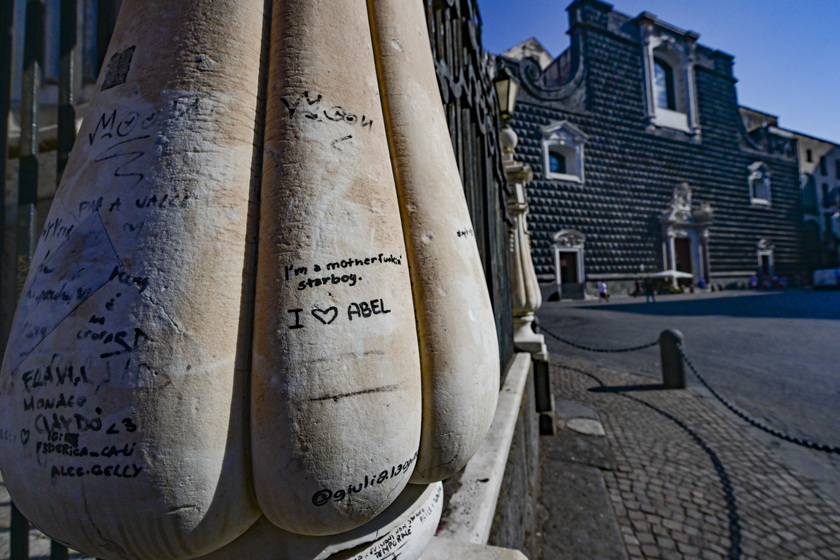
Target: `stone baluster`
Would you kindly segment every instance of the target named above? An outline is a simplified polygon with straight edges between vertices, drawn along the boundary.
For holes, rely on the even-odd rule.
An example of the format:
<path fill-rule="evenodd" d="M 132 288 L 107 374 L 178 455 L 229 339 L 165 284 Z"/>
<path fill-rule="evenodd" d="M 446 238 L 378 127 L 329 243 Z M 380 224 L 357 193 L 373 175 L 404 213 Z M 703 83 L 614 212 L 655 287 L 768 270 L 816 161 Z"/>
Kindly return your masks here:
<path fill-rule="evenodd" d="M 535 313 L 542 303 L 542 299 L 531 256 L 530 241 L 526 221 L 528 206 L 525 194 L 525 184 L 532 180 L 533 174 L 531 167 L 513 159 L 518 139 L 515 133 L 509 126 L 502 130 L 501 137 L 503 149 L 503 161 L 507 179 L 511 187 L 511 194 L 508 199 L 507 206 L 513 221 L 513 226 L 511 231 L 513 256 L 511 260 L 511 280 L 514 321 L 514 341 L 517 349 L 529 352 L 540 352 L 544 343 L 543 337 L 535 333 L 532 328 Z"/>
<path fill-rule="evenodd" d="M 551 392 L 548 362 L 548 352 L 543 335 L 536 333 L 533 328 L 535 313 L 543 303 L 533 264 L 529 235 L 526 222 L 528 207 L 525 191 L 526 185 L 533 177 L 532 169 L 527 165 L 513 159 L 518 139 L 512 128 L 505 126 L 501 132 L 501 142 L 503 150 L 503 164 L 511 192 L 506 204 L 514 224 L 510 231 L 512 256 L 511 261 L 511 284 L 514 321 L 514 344 L 517 350 L 532 353 L 534 368 L 535 397 L 539 418 L 540 434 L 551 435 L 556 434 L 556 416 L 553 396 Z"/>

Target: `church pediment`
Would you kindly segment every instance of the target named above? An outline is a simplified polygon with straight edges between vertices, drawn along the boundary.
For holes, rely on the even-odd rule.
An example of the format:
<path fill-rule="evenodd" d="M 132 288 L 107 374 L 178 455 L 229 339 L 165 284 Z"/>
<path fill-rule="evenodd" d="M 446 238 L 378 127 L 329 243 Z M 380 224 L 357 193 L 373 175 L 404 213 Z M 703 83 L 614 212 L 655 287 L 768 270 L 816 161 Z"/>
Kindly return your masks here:
<path fill-rule="evenodd" d="M 582 247 L 585 243 L 586 238 L 584 234 L 576 230 L 570 229 L 566 229 L 560 231 L 552 236 L 553 245 L 557 246 L 570 248 L 577 247 Z"/>

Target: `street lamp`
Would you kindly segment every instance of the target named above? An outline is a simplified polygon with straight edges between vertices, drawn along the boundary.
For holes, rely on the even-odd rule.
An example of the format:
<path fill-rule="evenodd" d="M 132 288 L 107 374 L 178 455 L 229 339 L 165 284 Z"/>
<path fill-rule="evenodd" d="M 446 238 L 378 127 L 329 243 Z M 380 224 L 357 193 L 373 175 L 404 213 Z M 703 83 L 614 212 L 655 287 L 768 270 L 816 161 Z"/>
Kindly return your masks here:
<path fill-rule="evenodd" d="M 497 95 L 497 99 L 503 126 L 507 127 L 512 119 L 514 110 L 515 103 L 520 83 L 516 77 L 511 73 L 509 68 L 501 59 L 498 63 L 496 76 L 493 82 Z"/>

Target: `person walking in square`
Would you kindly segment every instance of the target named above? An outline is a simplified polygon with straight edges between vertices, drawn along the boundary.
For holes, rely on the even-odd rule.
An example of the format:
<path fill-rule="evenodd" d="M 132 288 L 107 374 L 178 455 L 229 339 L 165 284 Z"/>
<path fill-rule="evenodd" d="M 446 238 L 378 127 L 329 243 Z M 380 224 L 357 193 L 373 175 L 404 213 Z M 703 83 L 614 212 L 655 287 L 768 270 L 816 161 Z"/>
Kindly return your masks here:
<path fill-rule="evenodd" d="M 609 302 L 610 297 L 606 283 L 602 281 L 598 283 L 599 293 L 599 302 L 603 300 L 604 301 Z"/>
<path fill-rule="evenodd" d="M 646 303 L 656 302 L 655 297 L 655 292 L 654 283 L 652 279 L 646 279 L 644 284 L 646 300 Z"/>

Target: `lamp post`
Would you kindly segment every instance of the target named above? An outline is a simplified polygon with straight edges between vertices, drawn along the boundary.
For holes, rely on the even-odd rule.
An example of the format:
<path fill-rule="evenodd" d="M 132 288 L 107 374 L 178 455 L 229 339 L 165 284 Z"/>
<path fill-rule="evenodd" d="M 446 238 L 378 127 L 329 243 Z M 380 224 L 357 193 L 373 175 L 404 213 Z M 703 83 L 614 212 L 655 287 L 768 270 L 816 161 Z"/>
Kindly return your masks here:
<path fill-rule="evenodd" d="M 519 81 L 511 72 L 509 68 L 504 62 L 500 60 L 497 67 L 497 72 L 493 83 L 496 91 L 499 110 L 503 126 L 508 129 L 512 119 L 517 95 L 519 88 Z"/>
<path fill-rule="evenodd" d="M 500 59 L 494 82 L 502 125 L 500 137 L 504 170 L 510 189 L 507 201 L 507 207 L 512 219 L 513 225 L 509 232 L 512 255 L 510 261 L 512 299 L 514 322 L 514 345 L 517 350 L 531 353 L 534 365 L 535 398 L 538 412 L 540 433 L 546 435 L 556 434 L 556 414 L 550 386 L 547 349 L 543 335 L 535 333 L 533 329 L 535 313 L 542 303 L 542 299 L 532 260 L 530 241 L 526 221 L 528 206 L 525 192 L 526 184 L 533 179 L 532 167 L 515 160 L 515 150 L 518 143 L 518 136 L 510 125 L 520 83 Z"/>

